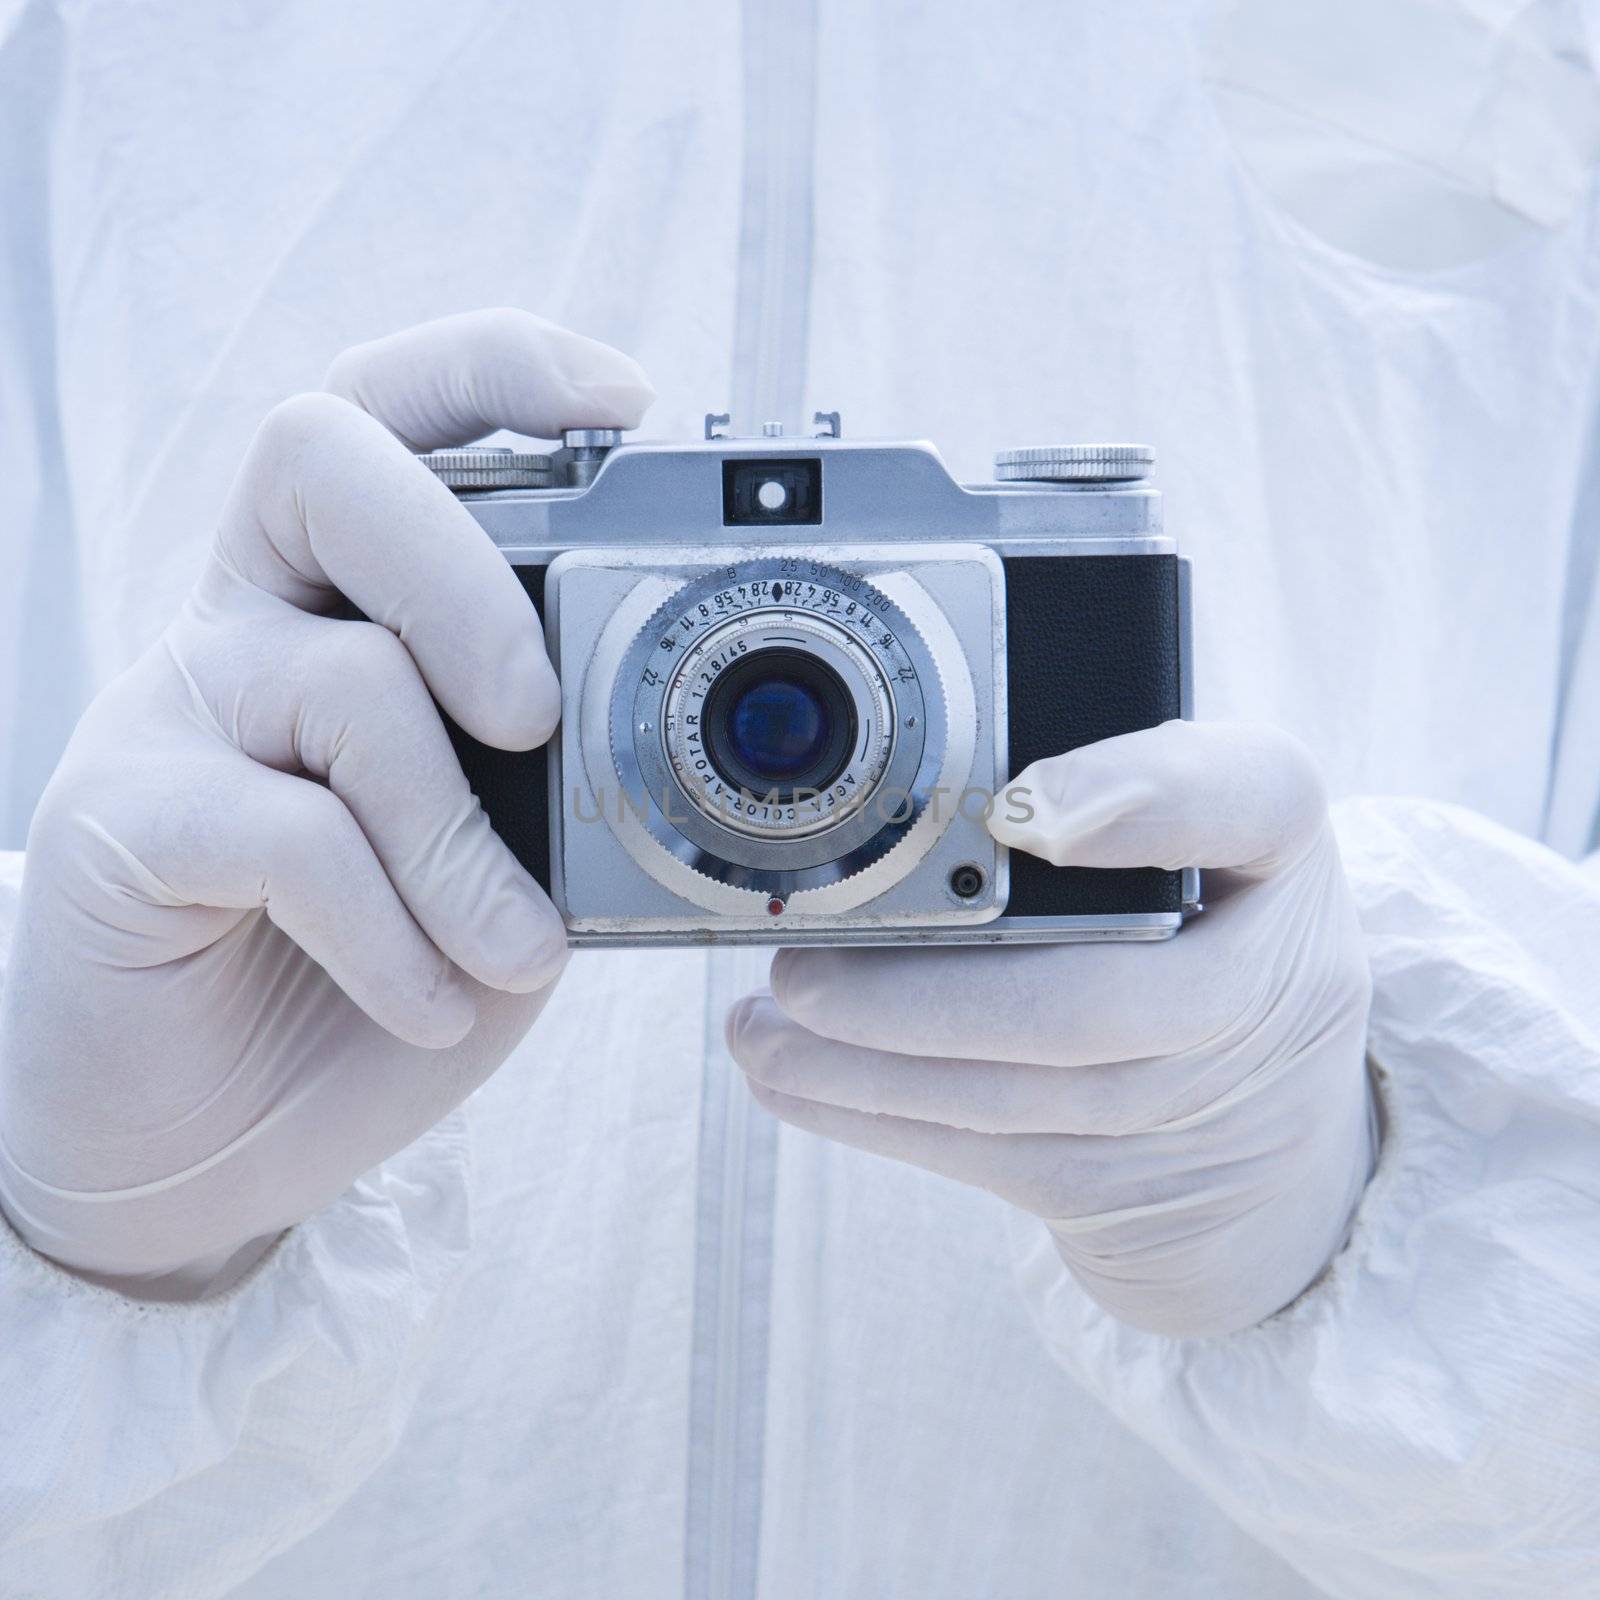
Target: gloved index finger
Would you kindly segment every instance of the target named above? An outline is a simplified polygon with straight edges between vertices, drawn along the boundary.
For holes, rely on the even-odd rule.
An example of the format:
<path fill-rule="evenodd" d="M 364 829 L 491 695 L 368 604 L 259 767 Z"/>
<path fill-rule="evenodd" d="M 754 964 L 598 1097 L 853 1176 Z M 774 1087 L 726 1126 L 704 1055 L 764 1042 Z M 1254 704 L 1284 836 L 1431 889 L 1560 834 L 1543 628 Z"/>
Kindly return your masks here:
<path fill-rule="evenodd" d="M 329 368 L 324 387 L 373 415 L 415 451 L 466 443 L 502 428 L 539 438 L 558 438 L 564 429 L 580 427 L 636 428 L 655 395 L 640 366 L 620 351 L 519 310 L 494 309 L 450 316 L 348 349 Z"/>
<path fill-rule="evenodd" d="M 258 431 L 233 487 L 217 538 L 222 583 L 236 577 L 307 610 L 326 612 L 335 590 L 403 641 L 436 699 L 461 726 L 484 742 L 507 750 L 531 748 L 548 738 L 559 717 L 560 697 L 537 613 L 512 570 L 465 507 L 377 421 L 330 395 L 301 395 L 275 408 Z"/>
<path fill-rule="evenodd" d="M 1232 869 L 1250 878 L 1272 877 L 1305 856 L 1326 824 L 1326 796 L 1312 760 L 1300 744 L 1275 728 L 1240 724 L 1170 721 L 1033 763 L 1015 778 L 998 800 L 988 828 L 999 842 L 1062 866 Z"/>
<path fill-rule="evenodd" d="M 1263 973 L 1240 962 L 1234 907 L 1223 907 L 1170 941 L 1049 945 L 783 949 L 774 956 L 769 982 L 782 1013 L 824 1039 L 910 1056 L 1076 1068 L 1170 1057 L 1216 1041 L 1255 1013 Z"/>

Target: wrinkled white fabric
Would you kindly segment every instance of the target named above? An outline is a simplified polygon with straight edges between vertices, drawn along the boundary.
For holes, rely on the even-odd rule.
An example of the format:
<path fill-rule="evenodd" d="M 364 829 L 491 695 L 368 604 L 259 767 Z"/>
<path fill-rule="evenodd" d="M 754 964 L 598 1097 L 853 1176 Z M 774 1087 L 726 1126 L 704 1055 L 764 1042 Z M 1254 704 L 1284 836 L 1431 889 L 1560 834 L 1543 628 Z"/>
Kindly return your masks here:
<path fill-rule="evenodd" d="M 300 395 L 272 411 L 248 451 L 205 569 L 173 625 L 84 715 L 33 820 L 14 951 L 0 1008 L 0 1207 L 33 1247 L 63 1263 L 154 1295 L 213 1288 L 277 1233 L 330 1202 L 358 1176 L 424 1133 L 501 1063 L 538 1014 L 566 959 L 564 929 L 548 899 L 493 831 L 465 781 L 434 701 L 471 734 L 499 748 L 526 749 L 549 737 L 561 707 L 539 620 L 516 578 L 463 506 L 383 426 L 432 443 L 476 438 L 495 426 L 637 425 L 651 391 L 630 359 L 520 312 L 459 315 L 341 356 L 329 380 L 366 410 L 333 395 Z M 370 620 L 335 619 L 344 599 Z"/>
<path fill-rule="evenodd" d="M 1063 866 L 1208 868 L 1206 917 L 1157 949 L 1120 945 L 987 949 L 786 950 L 772 963 L 772 993 L 746 999 L 729 1017 L 729 1046 L 763 1105 L 795 1126 L 989 1190 L 1046 1220 L 1062 1256 L 1092 1299 L 1125 1322 L 1175 1336 L 1226 1333 L 1255 1324 L 1295 1298 L 1333 1257 L 1371 1170 L 1373 1143 L 1364 1060 L 1370 975 L 1319 782 L 1305 753 L 1269 729 L 1171 722 L 1036 763 L 1015 776 L 988 824 L 997 839 Z"/>
<path fill-rule="evenodd" d="M 1376 980 L 1370 1048 L 1383 1077 L 1384 1154 L 1348 1247 L 1314 1291 L 1261 1327 L 1225 1341 L 1154 1340 L 1117 1326 L 1063 1275 L 1048 1243 L 1017 1230 L 1022 1278 L 1039 1324 L 1059 1358 L 1259 1536 L 1338 1595 L 1380 1600 L 1399 1595 L 1481 1600 L 1536 1592 L 1586 1597 L 1597 1590 L 1594 1478 L 1600 1470 L 1600 1393 L 1593 1364 L 1600 1345 L 1600 1261 L 1593 1247 L 1600 1202 L 1600 991 L 1592 956 L 1600 936 L 1600 889 L 1592 874 L 1457 807 L 1355 800 L 1337 808 L 1338 828 Z"/>
<path fill-rule="evenodd" d="M 14 846 L 81 705 L 163 631 L 199 572 L 238 461 L 271 405 L 317 383 L 337 350 L 468 306 L 523 305 L 632 354 L 662 390 L 651 433 L 694 438 L 704 412 L 784 380 L 804 397 L 765 415 L 841 408 L 847 434 L 933 438 L 963 476 L 985 476 L 992 449 L 1049 438 L 1150 438 L 1172 529 L 1195 562 L 1199 710 L 1283 726 L 1311 747 L 1332 788 L 1453 799 L 1574 854 L 1590 847 L 1600 792 L 1600 742 L 1585 706 L 1594 671 L 1593 405 L 1600 270 L 1592 192 L 1561 222 L 1450 271 L 1384 270 L 1312 238 L 1240 164 L 1222 131 L 1199 45 L 1211 0 L 1164 9 L 1095 3 L 1014 7 L 594 5 L 539 16 L 484 3 L 287 4 L 267 10 L 33 2 L 0 41 L 7 270 L 0 277 L 0 552 L 15 583 L 0 599 L 0 771 Z M 237 1512 L 226 1483 L 174 1528 L 162 1494 L 110 1520 L 4 1528 L 0 1570 L 76 1600 L 90 1552 L 144 1552 L 125 1593 L 312 1597 L 708 1594 L 687 1530 L 700 1507 L 751 1494 L 754 1523 L 721 1521 L 717 1556 L 747 1594 L 1247 1597 L 1301 1600 L 1345 1579 L 1297 1540 L 1298 1573 L 1215 1505 L 1233 1470 L 1188 1443 L 1237 1415 L 1299 1471 L 1307 1461 L 1226 1354 L 1318 1302 L 1325 1284 L 1254 1333 L 1211 1342 L 1218 1376 L 1198 1424 L 1169 1390 L 1134 1435 L 1047 1348 L 1012 1281 L 1002 1201 L 910 1167 L 783 1128 L 769 1193 L 738 1197 L 734 1139 L 707 1115 L 729 1092 L 722 1012 L 757 979 L 737 955 L 704 951 L 576 956 L 526 1044 L 465 1105 L 473 1238 L 397 1441 L 366 1454 L 343 1410 L 256 1407 L 239 1452 L 291 1463 L 254 1492 L 259 1545 L 213 1537 Z M 1429 1331 L 1426 1368 L 1404 1374 L 1417 1437 L 1464 1431 L 1457 1399 L 1503 1381 L 1507 1356 L 1453 1321 Z M 160 1399 L 192 1393 L 177 1361 L 144 1391 L 77 1413 L 79 1460 L 178 1455 Z M 237 1300 L 184 1357 L 212 1383 L 253 1383 L 274 1357 L 252 1334 L 273 1303 Z M 7 1405 L 52 1363 L 87 1386 L 93 1367 L 42 1318 L 0 1328 Z M 1567 1493 L 1585 1470 L 1543 1419 L 1496 1412 L 1481 1436 Z M 1390 1341 L 1428 1267 L 1377 1219 L 1397 1265 L 1369 1320 Z M 765 1361 L 732 1360 L 699 1283 L 740 1284 L 740 1324 Z M 1573 1277 L 1549 1272 L 1521 1315 L 1573 1322 Z M 360 1462 L 336 1490 L 296 1469 L 294 1450 Z M 1470 1010 L 1433 1019 L 1439 1049 L 1470 1055 Z M 1472 1525 L 1450 1523 L 1452 1572 L 1484 1557 Z M 1392 1481 L 1327 1538 L 1401 1505 Z M 1440 1565 L 1424 1498 L 1405 1547 Z M 1491 1118 L 1462 1135 L 1485 1171 L 1498 1159 Z M 340 1326 L 345 1283 L 319 1280 L 321 1326 Z M 1558 1228 L 1591 1226 L 1588 1198 L 1568 1185 Z M 1493 1224 L 1521 1252 L 1536 1248 L 1515 1205 Z M 1331 1418 L 1349 1376 L 1337 1363 L 1316 1375 Z M 7 1443 L 51 1424 L 11 1410 L 0 1418 Z M 701 1431 L 696 1388 L 715 1390 L 722 1431 Z M 1549 1594 L 1534 1559 L 1502 1591 Z M 722 1250 L 730 1214 L 746 1225 L 742 1263 Z M 1505 1254 L 1471 1266 L 1492 1299 Z"/>
<path fill-rule="evenodd" d="M 1585 5 L 1576 0 L 1303 0 L 1291 7 L 1265 0 L 1221 0 L 1207 34 L 1204 71 L 1215 92 L 1219 116 L 1251 173 L 1295 220 L 1335 247 L 1387 268 L 1457 267 L 1566 223 L 1585 202 L 1600 161 L 1600 83 L 1585 45 Z"/>
<path fill-rule="evenodd" d="M 197 1306 L 140 1303 L 66 1273 L 30 1252 L 9 1229 L 0 1229 L 7 1340 L 2 1366 L 9 1400 L 8 1436 L 13 1442 L 0 1483 L 0 1592 L 9 1595 L 152 1595 L 223 1592 L 287 1541 L 310 1532 L 394 1449 L 437 1348 L 438 1323 L 470 1248 L 466 1201 L 468 1149 L 459 1117 L 446 1120 L 287 1237 L 230 1290 Z M 132 1406 L 145 1410 L 146 1422 L 129 1428 L 112 1422 Z M 156 1508 L 167 1533 L 152 1539 L 143 1507 Z M 291 1507 L 282 1494 L 286 1480 L 298 1484 Z"/>

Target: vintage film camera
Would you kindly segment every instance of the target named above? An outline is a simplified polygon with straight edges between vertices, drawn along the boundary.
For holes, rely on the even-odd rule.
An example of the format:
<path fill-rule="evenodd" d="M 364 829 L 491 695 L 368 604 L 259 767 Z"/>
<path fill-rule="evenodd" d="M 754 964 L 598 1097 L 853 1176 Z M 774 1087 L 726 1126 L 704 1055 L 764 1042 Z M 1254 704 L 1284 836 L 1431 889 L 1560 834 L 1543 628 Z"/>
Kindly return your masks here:
<path fill-rule="evenodd" d="M 1035 759 L 1190 713 L 1188 572 L 1162 527 L 1145 446 L 1042 446 L 1001 452 L 994 483 L 960 486 L 927 443 L 847 441 L 830 412 L 814 437 L 731 437 L 709 416 L 702 441 L 632 443 L 613 430 L 573 429 L 551 455 L 481 448 L 436 451 L 420 458 L 460 496 L 512 566 L 541 617 L 563 690 L 562 721 L 549 746 L 521 754 L 494 750 L 451 728 L 464 770 L 498 832 L 556 902 L 575 944 L 1004 942 L 1166 938 L 1198 904 L 1195 872 L 1061 868 L 997 845 L 984 825 L 986 808 L 1029 805 L 1011 779 Z"/>

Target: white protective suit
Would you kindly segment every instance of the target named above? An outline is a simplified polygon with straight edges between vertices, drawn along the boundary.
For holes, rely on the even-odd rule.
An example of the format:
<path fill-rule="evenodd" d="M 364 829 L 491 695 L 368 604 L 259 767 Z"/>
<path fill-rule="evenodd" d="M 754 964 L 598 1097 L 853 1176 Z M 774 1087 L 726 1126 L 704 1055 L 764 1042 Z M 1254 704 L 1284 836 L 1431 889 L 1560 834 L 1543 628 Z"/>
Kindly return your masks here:
<path fill-rule="evenodd" d="M 1115 1324 L 1077 1290 L 1040 1225 L 976 1191 L 778 1126 L 753 1106 L 722 1045 L 724 1013 L 766 973 L 761 953 L 579 955 L 524 1050 L 455 1115 L 288 1236 L 232 1291 L 200 1304 L 141 1305 L 70 1277 L 0 1230 L 0 1597 L 937 1596 L 1543 1596 L 1595 1594 L 1600 1421 L 1599 879 L 1562 859 L 1591 849 L 1600 794 L 1594 437 L 1600 255 L 1587 70 L 1568 9 L 1410 0 L 1434 47 L 1407 57 L 1447 81 L 1442 110 L 1472 124 L 1461 171 L 1397 136 L 1362 152 L 1406 199 L 1448 188 L 1446 259 L 1424 261 L 1381 217 L 1352 220 L 1337 151 L 1263 173 L 1247 107 L 1272 104 L 1271 68 L 1194 7 L 492 6 L 125 7 L 66 1 L 0 7 L 0 176 L 8 270 L 0 279 L 0 532 L 8 572 L 0 687 L 12 843 L 81 701 L 157 634 L 194 577 L 238 459 L 262 414 L 352 342 L 471 305 L 522 304 L 636 355 L 663 396 L 646 431 L 680 437 L 728 403 L 745 423 L 839 407 L 851 434 L 932 436 L 968 477 L 999 447 L 1043 438 L 1142 437 L 1158 445 L 1170 524 L 1196 563 L 1200 712 L 1279 723 L 1314 748 L 1339 795 L 1338 827 L 1373 966 L 1384 1143 L 1348 1247 L 1294 1306 L 1243 1334 L 1181 1342 Z M 1334 127 L 1349 105 L 1310 106 L 1291 73 L 1293 112 Z"/>

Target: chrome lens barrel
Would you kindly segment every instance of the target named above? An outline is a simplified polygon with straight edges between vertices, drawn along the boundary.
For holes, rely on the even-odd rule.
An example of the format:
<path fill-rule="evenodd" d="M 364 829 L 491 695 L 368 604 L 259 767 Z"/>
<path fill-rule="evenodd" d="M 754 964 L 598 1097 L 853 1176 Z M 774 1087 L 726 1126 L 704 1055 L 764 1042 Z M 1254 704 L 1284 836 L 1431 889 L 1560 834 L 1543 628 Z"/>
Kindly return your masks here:
<path fill-rule="evenodd" d="M 947 717 L 939 670 L 920 632 L 897 604 L 863 577 L 802 557 L 772 556 L 744 561 L 683 585 L 638 633 L 617 671 L 610 703 L 610 745 L 617 779 L 648 833 L 677 859 L 715 881 L 781 896 L 841 881 L 877 863 L 901 842 L 923 813 L 944 761 Z M 754 710 L 756 759 L 746 761 L 753 738 L 727 722 L 768 685 L 783 685 L 778 709 L 807 723 L 800 730 L 764 728 L 760 703 Z M 784 761 L 810 759 L 813 742 L 828 781 L 811 785 L 790 781 Z M 827 754 L 841 717 L 849 722 L 849 743 L 835 765 Z M 760 772 L 761 754 L 780 754 L 772 772 Z M 730 673 L 747 688 L 729 693 Z"/>

